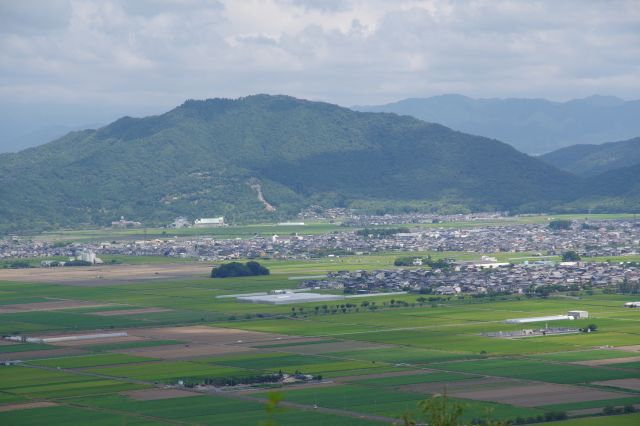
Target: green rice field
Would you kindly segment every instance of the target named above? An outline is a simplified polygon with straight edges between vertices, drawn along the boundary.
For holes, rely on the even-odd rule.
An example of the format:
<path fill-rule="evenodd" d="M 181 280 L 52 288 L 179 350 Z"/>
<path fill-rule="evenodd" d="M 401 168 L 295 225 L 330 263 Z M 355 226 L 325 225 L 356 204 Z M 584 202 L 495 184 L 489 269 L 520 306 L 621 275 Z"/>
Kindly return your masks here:
<path fill-rule="evenodd" d="M 347 425 L 394 424 L 404 413 L 419 418 L 418 403 L 430 397 L 435 390 L 483 380 L 493 383 L 517 383 L 572 386 L 605 393 L 592 399 L 538 405 L 501 402 L 479 394 L 472 399 L 450 396 L 464 406 L 464 422 L 468 425 L 490 413 L 495 420 L 541 419 L 550 411 L 563 411 L 572 419 L 552 424 L 593 425 L 606 418 L 598 416 L 606 406 L 640 405 L 640 390 L 600 384 L 610 380 L 640 381 L 640 337 L 640 310 L 625 309 L 622 304 L 634 298 L 612 294 L 580 294 L 578 300 L 556 295 L 545 299 L 512 295 L 476 299 L 469 297 L 446 297 L 420 304 L 416 294 L 361 298 L 349 309 L 326 312 L 322 305 L 339 309 L 343 301 L 289 305 L 248 304 L 217 296 L 295 287 L 297 281 L 288 278 L 320 274 L 332 270 L 388 267 L 397 254 L 381 255 L 307 261 L 266 261 L 273 274 L 265 277 L 211 279 L 206 277 L 84 286 L 61 283 L 0 282 L 0 305 L 38 304 L 55 298 L 111 304 L 107 306 L 0 314 L 0 334 L 39 336 L 127 331 L 128 338 L 41 344 L 0 342 L 0 361 L 20 361 L 15 365 L 0 365 L 0 424 L 22 425 L 59 424 L 80 425 L 147 425 L 166 424 L 259 425 L 271 420 L 277 425 Z M 598 332 L 512 339 L 486 337 L 482 333 L 520 330 L 522 326 L 504 323 L 504 319 L 538 315 L 554 315 L 577 309 L 589 311 L 589 320 L 558 321 L 557 326 L 584 327 L 595 322 Z M 314 376 L 310 382 L 290 384 L 254 381 L 276 374 Z M 637 423 L 638 414 L 606 416 L 607 424 L 624 426 Z M 271 414 L 264 409 L 271 391 L 283 397 L 279 409 Z M 235 383 L 221 391 L 204 385 L 210 381 Z M 391 307 L 390 299 L 406 301 L 407 307 Z M 141 308 L 164 308 L 163 312 L 135 312 Z"/>

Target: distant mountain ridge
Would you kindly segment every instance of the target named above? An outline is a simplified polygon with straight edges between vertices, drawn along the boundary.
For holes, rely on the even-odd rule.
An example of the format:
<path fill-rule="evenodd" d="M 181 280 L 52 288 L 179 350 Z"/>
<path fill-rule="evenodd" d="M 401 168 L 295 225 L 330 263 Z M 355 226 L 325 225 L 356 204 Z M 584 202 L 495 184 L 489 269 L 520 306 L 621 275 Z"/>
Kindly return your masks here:
<path fill-rule="evenodd" d="M 505 210 L 520 211 L 542 211 L 575 198 L 580 194 L 580 179 L 526 155 L 499 141 L 457 132 L 443 126 L 393 114 L 357 112 L 331 104 L 307 101 L 285 96 L 256 95 L 238 99 L 191 100 L 162 115 L 139 118 L 124 117 L 101 129 L 73 132 L 53 142 L 13 154 L 0 154 L 0 225 L 5 229 L 29 229 L 53 226 L 71 226 L 105 224 L 121 216 L 151 224 L 165 224 L 176 216 L 205 217 L 224 215 L 230 220 L 261 220 L 295 215 L 301 207 L 313 204 L 348 206 L 371 210 L 394 211 L 428 210 L 433 211 Z M 255 189 L 257 184 L 261 187 L 262 200 Z M 277 210 L 268 210 L 264 201 Z"/>
<path fill-rule="evenodd" d="M 563 102 L 557 102 L 541 99 L 520 99 L 516 98 L 502 99 L 474 99 L 460 95 L 451 94 L 424 98 L 411 98 L 384 105 L 372 106 L 355 106 L 354 110 L 374 112 L 391 112 L 403 115 L 409 115 L 430 122 L 436 122 L 460 131 L 497 139 L 507 143 L 524 152 L 535 155 L 547 153 L 569 145 L 600 143 L 607 140 L 624 140 L 640 135 L 640 100 L 627 101 L 611 96 L 595 96 Z"/>
<path fill-rule="evenodd" d="M 599 174 L 626 167 L 633 166 L 640 163 L 640 136 L 632 139 L 623 141 L 606 143 L 598 145 L 586 145 L 588 144 L 575 145 L 557 150 L 539 157 L 542 160 L 556 167 L 583 177 L 593 177 Z"/>

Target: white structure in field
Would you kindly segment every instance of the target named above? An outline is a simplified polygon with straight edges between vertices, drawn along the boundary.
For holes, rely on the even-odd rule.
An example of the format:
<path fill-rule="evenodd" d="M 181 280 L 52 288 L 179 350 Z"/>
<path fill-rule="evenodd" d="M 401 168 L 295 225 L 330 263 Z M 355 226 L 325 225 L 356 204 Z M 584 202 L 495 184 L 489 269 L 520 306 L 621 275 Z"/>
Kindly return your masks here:
<path fill-rule="evenodd" d="M 640 301 L 636 301 L 638 302 L 626 302 L 624 305 L 624 307 L 631 308 L 640 308 Z"/>
<path fill-rule="evenodd" d="M 88 262 L 92 264 L 101 264 L 105 263 L 99 258 L 95 256 L 97 255 L 92 251 L 87 249 L 83 249 L 80 251 L 76 252 L 76 256 L 70 258 L 70 261 L 79 261 Z"/>
<path fill-rule="evenodd" d="M 194 222 L 194 226 L 197 227 L 220 227 L 225 225 L 223 216 L 219 216 L 221 217 L 209 218 L 204 218 L 196 219 Z"/>
<path fill-rule="evenodd" d="M 575 319 L 584 319 L 589 318 L 589 315 L 587 311 L 575 310 L 568 312 L 568 315 L 573 317 Z"/>
<path fill-rule="evenodd" d="M 587 311 L 582 311 L 577 310 L 573 311 L 569 311 L 566 315 L 556 315 L 535 317 L 531 317 L 508 319 L 503 322 L 509 324 L 518 324 L 538 322 L 542 322 L 562 320 L 566 320 L 585 319 L 590 317 Z"/>
<path fill-rule="evenodd" d="M 7 336 L 4 337 L 5 340 L 30 343 L 40 343 L 38 344 L 70 341 L 93 340 L 120 337 L 126 337 L 129 335 L 125 332 L 115 332 L 113 333 L 102 333 L 96 334 L 76 335 L 41 337 L 30 337 L 17 335 Z"/>
<path fill-rule="evenodd" d="M 296 303 L 317 302 L 329 301 L 344 300 L 346 296 L 339 295 L 312 293 L 307 293 L 287 291 L 275 291 L 271 294 L 255 295 L 242 296 L 236 297 L 237 300 L 254 303 L 275 304 L 275 305 Z"/>
<path fill-rule="evenodd" d="M 569 320 L 574 318 L 567 315 L 554 315 L 550 316 L 531 317 L 508 319 L 503 322 L 510 324 L 521 324 L 526 323 L 541 322 L 563 320 Z"/>

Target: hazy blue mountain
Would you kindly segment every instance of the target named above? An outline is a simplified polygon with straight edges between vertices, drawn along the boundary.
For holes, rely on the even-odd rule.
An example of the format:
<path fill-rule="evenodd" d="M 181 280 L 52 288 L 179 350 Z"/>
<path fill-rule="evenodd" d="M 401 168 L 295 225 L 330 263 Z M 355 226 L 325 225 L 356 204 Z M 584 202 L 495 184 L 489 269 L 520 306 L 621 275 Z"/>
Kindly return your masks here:
<path fill-rule="evenodd" d="M 102 105 L 31 104 L 26 102 L 4 101 L 0 103 L 0 153 L 15 152 L 31 147 L 41 145 L 65 135 L 71 131 L 100 127 L 115 120 L 126 113 L 141 116 L 149 115 L 168 109 L 157 106 L 153 107 Z"/>
<path fill-rule="evenodd" d="M 557 150 L 539 157 L 542 160 L 554 166 L 564 170 L 581 176 L 590 177 L 612 170 L 635 165 L 640 163 L 640 136 L 630 140 L 593 145 L 584 144 L 580 145 L 575 145 Z"/>
<path fill-rule="evenodd" d="M 224 215 L 231 219 L 263 219 L 295 214 L 303 206 L 314 204 L 406 211 L 413 209 L 440 211 L 488 210 L 541 211 L 577 196 L 580 179 L 526 155 L 499 141 L 457 132 L 443 126 L 393 114 L 357 112 L 331 104 L 301 100 L 284 96 L 257 95 L 235 100 L 225 99 L 190 101 L 162 115 L 139 118 L 124 117 L 100 129 L 74 132 L 50 143 L 13 154 L 0 154 L 0 219 L 5 229 L 25 229 L 57 225 L 104 224 L 122 215 L 149 223 L 163 223 L 179 215 L 194 217 Z M 276 212 L 269 212 L 257 196 L 258 183 L 267 202 L 276 207 Z"/>
<path fill-rule="evenodd" d="M 640 101 L 624 101 L 616 97 L 604 96 L 595 96 L 563 102 L 555 102 L 542 99 L 474 99 L 459 95 L 444 95 L 421 99 L 415 98 L 378 106 L 362 106 L 353 108 L 360 111 L 389 112 L 412 116 L 430 122 L 436 122 L 460 131 L 498 139 L 510 144 L 519 150 L 531 154 L 544 154 L 570 145 L 599 143 L 608 140 L 622 140 L 631 138 L 640 134 Z"/>

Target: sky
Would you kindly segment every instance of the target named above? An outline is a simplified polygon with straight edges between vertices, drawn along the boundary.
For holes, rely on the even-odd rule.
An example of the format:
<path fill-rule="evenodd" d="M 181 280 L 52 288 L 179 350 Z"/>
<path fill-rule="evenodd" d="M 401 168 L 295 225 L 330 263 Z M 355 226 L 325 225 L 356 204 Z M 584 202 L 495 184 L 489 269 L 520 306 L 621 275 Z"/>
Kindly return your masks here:
<path fill-rule="evenodd" d="M 243 96 L 259 93 L 284 94 L 348 106 L 379 104 L 410 97 L 425 97 L 454 92 L 473 97 L 527 97 L 565 100 L 597 94 L 640 99 L 640 0 L 467 0 L 0 0 L 0 153 L 39 143 L 72 129 L 102 125 L 124 115 L 140 116 L 164 112 L 188 99 Z"/>

